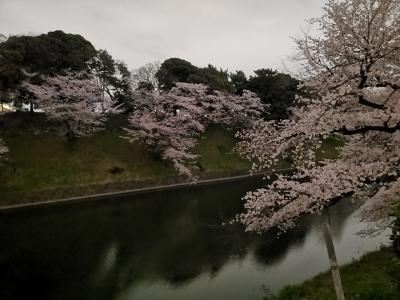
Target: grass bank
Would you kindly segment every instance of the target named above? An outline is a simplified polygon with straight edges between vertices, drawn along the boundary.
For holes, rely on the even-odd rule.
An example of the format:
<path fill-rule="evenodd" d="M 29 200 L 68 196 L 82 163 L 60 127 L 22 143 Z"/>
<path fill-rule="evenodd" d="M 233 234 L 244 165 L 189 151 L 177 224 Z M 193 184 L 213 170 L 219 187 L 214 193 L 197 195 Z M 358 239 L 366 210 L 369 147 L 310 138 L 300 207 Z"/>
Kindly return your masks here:
<path fill-rule="evenodd" d="M 384 248 L 378 251 L 369 253 L 360 259 L 342 267 L 341 268 L 342 279 L 345 292 L 346 300 L 396 300 L 400 299 L 400 282 L 395 278 L 399 278 L 400 267 L 398 259 L 396 259 L 391 248 Z M 287 286 L 276 295 L 265 298 L 265 300 L 336 300 L 336 298 L 330 272 L 325 272 L 299 285 Z"/>
<path fill-rule="evenodd" d="M 12 205 L 63 198 L 126 190 L 185 182 L 187 178 L 178 175 L 171 163 L 162 159 L 150 151 L 146 146 L 139 142 L 132 144 L 121 138 L 119 132 L 103 132 L 90 137 L 85 137 L 72 142 L 48 132 L 44 134 L 35 134 L 35 132 L 46 132 L 46 122 L 37 118 L 31 119 L 23 117 L 3 121 L 3 129 L 2 136 L 9 147 L 8 160 L 0 168 L 0 205 Z M 217 128 L 210 128 L 203 134 L 193 152 L 199 155 L 192 165 L 199 178 L 208 179 L 234 176 L 247 174 L 251 164 L 242 158 L 233 150 L 236 143 L 234 131 Z M 333 139 L 324 144 L 319 154 L 320 157 L 335 157 L 337 141 Z M 275 169 L 290 168 L 290 162 L 281 159 Z"/>
<path fill-rule="evenodd" d="M 15 204 L 104 192 L 179 182 L 186 179 L 180 177 L 169 162 L 161 159 L 152 153 L 141 143 L 132 144 L 120 138 L 118 133 L 112 132 L 105 132 L 91 137 L 87 137 L 71 142 L 62 137 L 51 135 L 38 135 L 15 133 L 3 136 L 10 149 L 7 162 L 0 169 L 0 205 Z M 194 164 L 200 177 L 208 178 L 238 175 L 246 172 L 250 164 L 233 151 L 235 142 L 234 132 L 215 128 L 207 131 L 200 140 L 194 151 L 199 157 Z"/>

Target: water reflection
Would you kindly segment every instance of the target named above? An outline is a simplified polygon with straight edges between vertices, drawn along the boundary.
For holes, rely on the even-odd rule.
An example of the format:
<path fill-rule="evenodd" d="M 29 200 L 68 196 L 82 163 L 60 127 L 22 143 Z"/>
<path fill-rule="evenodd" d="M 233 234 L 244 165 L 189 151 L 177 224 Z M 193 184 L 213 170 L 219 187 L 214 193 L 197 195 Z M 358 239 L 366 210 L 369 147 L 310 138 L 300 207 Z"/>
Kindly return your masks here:
<path fill-rule="evenodd" d="M 221 225 L 240 211 L 242 204 L 240 198 L 248 190 L 258 186 L 260 182 L 250 181 L 139 195 L 119 200 L 27 211 L 0 216 L 0 299 L 150 299 L 261 299 L 264 293 L 264 287 L 275 290 L 288 283 L 298 282 L 328 268 L 328 263 L 324 247 L 320 242 L 319 217 L 306 216 L 300 226 L 276 239 L 273 232 L 261 236 L 245 233 L 239 225 Z M 339 259 L 343 262 L 348 261 L 365 251 L 375 249 L 382 242 L 387 242 L 386 232 L 376 238 L 362 239 L 354 233 L 363 227 L 352 214 L 354 209 L 347 201 L 330 209 Z"/>

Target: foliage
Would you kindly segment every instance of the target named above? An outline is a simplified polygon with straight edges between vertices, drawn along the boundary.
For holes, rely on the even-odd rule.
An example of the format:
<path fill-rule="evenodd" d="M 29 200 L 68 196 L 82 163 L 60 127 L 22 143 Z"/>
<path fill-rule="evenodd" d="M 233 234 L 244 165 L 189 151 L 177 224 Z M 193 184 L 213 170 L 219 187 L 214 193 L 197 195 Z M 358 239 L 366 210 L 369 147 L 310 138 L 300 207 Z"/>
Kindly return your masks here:
<path fill-rule="evenodd" d="M 265 104 L 270 105 L 270 112 L 267 117 L 271 119 L 278 119 L 287 118 L 289 114 L 288 110 L 293 104 L 295 97 L 298 81 L 287 74 L 279 73 L 270 69 L 261 69 L 254 71 L 255 75 L 249 77 L 248 79 L 243 71 L 238 71 L 229 74 L 228 72 L 210 65 L 204 68 L 200 68 L 193 65 L 189 62 L 178 58 L 172 58 L 164 61 L 156 75 L 161 89 L 168 90 L 172 88 L 176 82 L 196 83 L 208 85 L 213 89 L 240 94 L 245 90 L 249 90 L 257 94 Z"/>
<path fill-rule="evenodd" d="M 46 114 L 49 118 L 60 124 L 57 127 L 60 131 L 66 134 L 69 139 L 73 139 L 79 136 L 98 130 L 102 122 L 102 115 L 95 110 L 95 104 L 102 101 L 102 91 L 91 76 L 87 74 L 81 73 L 79 74 L 69 74 L 65 76 L 45 77 L 40 84 L 33 84 L 29 82 L 24 82 L 22 88 L 27 94 L 31 101 L 35 102 Z"/>
<path fill-rule="evenodd" d="M 125 102 L 130 92 L 130 77 L 131 75 L 127 67 L 124 62 L 117 61 L 105 50 L 97 50 L 97 54 L 90 63 L 91 72 L 95 75 L 103 92 L 107 93 L 107 94 L 113 102 L 121 103 Z"/>
<path fill-rule="evenodd" d="M 235 88 L 235 92 L 239 94 L 241 94 L 245 87 L 248 82 L 247 76 L 246 75 L 243 71 L 239 70 L 234 73 L 230 73 L 230 79 Z"/>
<path fill-rule="evenodd" d="M 269 119 L 285 119 L 290 115 L 289 110 L 294 104 L 298 81 L 287 74 L 280 73 L 270 69 L 259 69 L 254 71 L 254 74 L 248 80 L 242 71 L 238 71 L 230 75 L 232 81 L 238 93 L 240 93 L 245 89 L 249 90 L 257 94 L 263 102 L 270 105 L 270 110 L 268 116 Z"/>
<path fill-rule="evenodd" d="M 4 91 L 14 87 L 24 78 L 24 75 L 18 66 L 9 61 L 4 57 L 0 54 L 0 91 Z"/>
<path fill-rule="evenodd" d="M 79 35 L 71 34 L 67 34 L 59 30 L 36 36 L 11 36 L 4 42 L 0 44 L 0 75 L 0 90 L 14 85 L 19 82 L 25 77 L 20 68 L 29 73 L 37 73 L 49 75 L 53 75 L 62 73 L 66 70 L 73 71 L 81 71 L 86 70 L 88 61 L 94 57 L 96 53 L 92 44 Z"/>
<path fill-rule="evenodd" d="M 73 73 L 91 71 L 96 77 L 104 93 L 107 93 L 111 100 L 119 103 L 124 101 L 130 91 L 130 73 L 124 63 L 113 59 L 111 55 L 105 50 L 96 51 L 92 44 L 79 35 L 67 34 L 59 30 L 36 36 L 12 36 L 6 41 L 0 44 L 0 90 L 14 89 L 23 81 L 37 75 L 54 76 L 60 75 L 64 76 L 69 73 Z M 40 82 L 40 78 L 35 79 Z"/>
<path fill-rule="evenodd" d="M 215 67 L 209 64 L 206 68 L 200 68 L 193 65 L 189 62 L 178 58 L 171 58 L 164 61 L 161 66 L 156 75 L 159 83 L 159 88 L 164 91 L 169 90 L 174 87 L 176 82 L 180 82 L 202 84 L 208 85 L 213 89 L 229 92 L 233 92 L 234 88 L 232 84 L 229 80 L 229 75 L 227 71 L 219 70 Z"/>
<path fill-rule="evenodd" d="M 263 189 L 248 193 L 244 199 L 246 211 L 240 218 L 248 230 L 261 231 L 277 226 L 284 230 L 294 225 L 297 218 L 302 214 L 320 211 L 326 206 L 348 195 L 354 195 L 354 199 L 372 197 L 371 204 L 363 215 L 363 219 L 374 220 L 387 216 L 390 211 L 390 204 L 400 196 L 400 155 L 398 151 L 400 122 L 400 0 L 330 0 L 324 7 L 323 17 L 311 20 L 311 26 L 317 26 L 318 36 L 314 37 L 311 32 L 306 32 L 304 37 L 297 40 L 298 60 L 302 63 L 303 81 L 302 87 L 317 93 L 315 98 L 299 98 L 299 105 L 293 112 L 293 116 L 288 120 L 260 122 L 254 128 L 239 135 L 243 140 L 239 146 L 242 155 L 253 161 L 253 171 L 261 171 L 269 167 L 280 156 L 293 158 L 297 171 L 292 174 L 283 174 Z M 338 159 L 318 161 L 315 156 L 323 140 L 337 134 L 345 141 Z"/>
<path fill-rule="evenodd" d="M 131 105 L 134 110 L 129 120 L 130 128 L 126 130 L 130 141 L 142 140 L 165 159 L 171 160 L 180 173 L 190 175 L 192 171 L 184 165 L 185 161 L 197 158 L 190 151 L 196 143 L 199 135 L 210 125 L 222 125 L 230 127 L 247 126 L 260 117 L 264 110 L 262 103 L 253 93 L 246 91 L 240 96 L 211 90 L 207 86 L 200 84 L 176 83 L 176 87 L 164 93 L 149 93 L 143 90 L 135 92 Z"/>
<path fill-rule="evenodd" d="M 349 300 L 394 300 L 400 298 L 400 291 L 396 286 L 396 280 L 391 273 L 393 261 L 393 256 L 391 249 L 387 248 L 379 251 L 370 253 L 363 256 L 360 260 L 344 266 L 341 269 L 346 297 Z M 325 272 L 301 284 L 297 285 L 284 287 L 276 296 L 265 297 L 265 300 L 300 300 L 304 299 L 311 300 L 335 300 L 336 298 L 329 272 Z"/>
<path fill-rule="evenodd" d="M 159 83 L 159 88 L 162 90 L 168 90 L 174 87 L 175 82 L 191 82 L 191 76 L 197 72 L 197 67 L 193 66 L 190 62 L 177 58 L 171 58 L 164 61 L 161 65 L 159 70 L 157 71 L 156 76 Z"/>
<path fill-rule="evenodd" d="M 210 64 L 207 67 L 200 69 L 206 79 L 206 83 L 204 83 L 214 89 L 231 93 L 235 91 L 234 87 L 231 81 L 230 80 L 228 71 L 220 69 L 219 70 L 214 66 Z"/>

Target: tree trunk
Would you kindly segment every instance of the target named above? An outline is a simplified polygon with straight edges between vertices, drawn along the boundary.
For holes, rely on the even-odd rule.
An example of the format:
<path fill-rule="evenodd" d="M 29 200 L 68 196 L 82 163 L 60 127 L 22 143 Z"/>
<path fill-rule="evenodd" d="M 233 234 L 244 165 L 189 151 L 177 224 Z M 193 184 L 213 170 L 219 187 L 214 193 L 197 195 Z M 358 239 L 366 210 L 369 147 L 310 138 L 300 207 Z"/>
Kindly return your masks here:
<path fill-rule="evenodd" d="M 66 134 L 66 136 L 69 141 L 73 141 L 77 139 L 77 137 L 74 131 L 70 125 L 68 121 L 64 121 L 65 125 L 67 129 Z"/>
<path fill-rule="evenodd" d="M 324 212 L 324 220 L 322 225 L 323 229 L 324 238 L 327 250 L 330 263 L 332 277 L 336 294 L 338 300 L 345 300 L 345 298 L 342 284 L 340 272 L 338 264 L 334 246 L 332 237 L 332 233 L 330 225 L 330 221 L 328 208 L 326 208 Z"/>
<path fill-rule="evenodd" d="M 66 136 L 68 141 L 73 141 L 77 140 L 77 137 L 73 131 L 67 131 Z"/>
<path fill-rule="evenodd" d="M 3 101 L 3 97 L 5 99 L 4 93 L 0 91 L 0 103 L 2 113 L 4 110 Z"/>

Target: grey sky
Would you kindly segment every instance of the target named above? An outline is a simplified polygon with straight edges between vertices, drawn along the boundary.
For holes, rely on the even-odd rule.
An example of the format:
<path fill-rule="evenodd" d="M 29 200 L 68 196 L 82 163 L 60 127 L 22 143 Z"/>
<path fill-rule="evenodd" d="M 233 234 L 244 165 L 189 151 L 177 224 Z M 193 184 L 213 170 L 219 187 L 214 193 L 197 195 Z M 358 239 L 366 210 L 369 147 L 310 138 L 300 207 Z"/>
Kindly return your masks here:
<path fill-rule="evenodd" d="M 60 29 L 66 32 L 80 34 L 92 42 L 96 48 L 105 48 L 115 57 L 125 61 L 131 69 L 156 60 L 162 61 L 167 58 L 178 57 L 186 59 L 198 66 L 204 66 L 209 63 L 231 70 L 242 69 L 248 73 L 257 68 L 268 67 L 282 69 L 282 62 L 293 50 L 292 36 L 299 34 L 305 19 L 320 15 L 323 0 L 114 0 L 0 0 L 0 32 L 8 35 L 26 33 L 43 33 L 53 30 Z"/>

